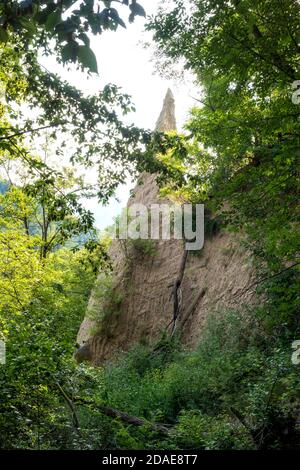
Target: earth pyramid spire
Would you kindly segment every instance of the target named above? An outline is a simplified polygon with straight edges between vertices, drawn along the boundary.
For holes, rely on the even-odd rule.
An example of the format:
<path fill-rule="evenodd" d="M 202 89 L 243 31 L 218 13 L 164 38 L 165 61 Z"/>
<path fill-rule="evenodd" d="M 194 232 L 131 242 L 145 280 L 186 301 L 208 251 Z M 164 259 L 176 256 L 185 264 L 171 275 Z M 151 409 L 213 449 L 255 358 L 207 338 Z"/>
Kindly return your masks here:
<path fill-rule="evenodd" d="M 163 103 L 163 107 L 156 124 L 155 130 L 161 132 L 167 132 L 176 130 L 177 126 L 176 127 L 175 106 L 175 100 L 172 92 L 169 87 L 168 89 Z"/>
<path fill-rule="evenodd" d="M 154 345 L 161 340 L 163 332 L 170 332 L 174 313 L 174 300 L 170 290 L 181 273 L 183 256 L 183 240 L 171 239 L 144 240 L 143 244 L 128 240 L 122 241 L 117 239 L 113 240 L 109 251 L 114 271 L 108 276 L 100 272 L 90 299 L 86 317 L 82 323 L 77 339 L 80 347 L 75 354 L 76 361 L 88 360 L 95 365 L 100 365 L 117 357 L 120 351 L 126 351 L 136 344 Z M 181 284 L 182 299 L 178 319 L 178 326 L 183 344 L 194 347 L 198 344 L 202 329 L 207 317 L 212 313 L 212 309 L 236 309 L 243 301 L 248 302 L 253 294 L 249 292 L 235 300 L 234 292 L 239 292 L 252 281 L 252 273 L 245 258 L 241 258 L 240 250 L 234 249 L 236 241 L 230 234 L 222 231 L 214 236 L 211 240 L 207 240 L 200 256 L 190 256 L 186 265 Z M 140 175 L 127 205 L 138 204 L 146 206 L 165 204 L 170 202 L 166 196 L 161 196 L 156 180 L 158 175 L 144 172 Z M 155 129 L 160 132 L 176 131 L 175 104 L 171 90 L 168 90 Z M 229 261 L 227 253 L 229 249 L 232 254 Z"/>
<path fill-rule="evenodd" d="M 135 203 L 143 204 L 148 206 L 155 203 L 163 202 L 159 197 L 159 189 L 156 182 L 157 175 L 148 173 L 144 171 L 140 175 L 136 186 L 128 202 L 128 206 Z M 165 132 L 176 131 L 177 125 L 176 126 L 175 107 L 175 102 L 174 95 L 169 87 L 164 99 L 162 109 L 155 126 L 154 130 L 158 132 Z"/>

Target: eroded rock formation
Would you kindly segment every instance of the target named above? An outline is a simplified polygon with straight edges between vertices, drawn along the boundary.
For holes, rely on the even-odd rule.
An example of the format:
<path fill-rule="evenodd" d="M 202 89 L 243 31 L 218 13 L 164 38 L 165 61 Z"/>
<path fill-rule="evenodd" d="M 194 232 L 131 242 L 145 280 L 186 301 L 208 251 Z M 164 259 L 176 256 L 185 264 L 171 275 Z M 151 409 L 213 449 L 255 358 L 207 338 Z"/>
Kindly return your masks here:
<path fill-rule="evenodd" d="M 154 342 L 172 324 L 173 306 L 170 288 L 178 276 L 184 250 L 183 240 L 158 240 L 155 244 L 155 253 L 150 255 L 131 252 L 130 266 L 120 242 L 116 240 L 112 243 L 110 254 L 112 258 L 117 288 L 124 292 L 124 297 L 121 303 L 119 315 L 106 321 L 111 322 L 108 334 L 103 331 L 91 333 L 95 324 L 88 317 L 83 321 L 78 336 L 78 343 L 88 345 L 93 364 L 101 364 L 119 350 L 126 350 L 139 341 Z M 198 253 L 189 252 L 181 287 L 182 298 L 178 326 L 181 330 L 183 342 L 193 347 L 197 342 L 203 325 L 210 312 L 227 308 L 239 308 L 242 304 L 250 302 L 252 294 L 245 288 L 249 285 L 252 272 L 248 256 L 242 250 L 238 242 L 233 236 L 222 231 L 205 240 L 204 248 Z M 141 203 L 145 205 L 162 202 L 155 180 L 157 176 L 143 173 L 128 203 Z M 156 125 L 157 130 L 166 132 L 176 129 L 175 108 L 172 92 L 168 90 L 161 113 Z M 97 301 L 92 294 L 89 307 L 97 311 Z"/>

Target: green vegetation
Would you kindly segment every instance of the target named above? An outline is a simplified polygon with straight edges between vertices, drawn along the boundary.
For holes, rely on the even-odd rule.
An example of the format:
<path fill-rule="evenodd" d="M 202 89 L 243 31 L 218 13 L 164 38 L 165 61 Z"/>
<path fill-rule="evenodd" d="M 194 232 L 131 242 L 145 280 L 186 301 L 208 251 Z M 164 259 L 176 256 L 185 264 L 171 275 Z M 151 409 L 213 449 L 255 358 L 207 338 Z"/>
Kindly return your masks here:
<path fill-rule="evenodd" d="M 93 288 L 92 302 L 87 311 L 87 316 L 95 322 L 94 333 L 100 333 L 109 338 L 113 336 L 114 329 L 121 313 L 121 306 L 125 298 L 126 292 L 122 292 L 120 285 L 118 285 L 116 278 L 110 273 L 106 274 L 101 274 L 96 281 Z"/>
<path fill-rule="evenodd" d="M 19 36 L 21 43 L 25 50 L 33 51 L 30 46 L 37 46 L 48 52 L 52 46 L 50 41 L 54 41 L 54 49 L 63 63 L 70 62 L 78 63 L 84 69 L 97 73 L 97 60 L 90 46 L 90 39 L 87 33 L 99 35 L 108 30 L 116 31 L 118 27 L 126 28 L 126 24 L 119 15 L 116 3 L 122 3 L 128 7 L 129 22 L 133 22 L 137 16 L 146 16 L 145 9 L 135 0 L 131 1 L 125 0 L 120 2 L 115 0 L 109 2 L 101 0 L 97 13 L 94 9 L 93 1 L 85 0 L 74 10 L 76 0 L 67 0 L 62 2 L 41 0 L 28 0 L 23 2 L 13 1 L 0 2 L 1 23 L 0 36 L 1 42 L 9 42 L 11 32 Z"/>
<path fill-rule="evenodd" d="M 154 348 L 139 346 L 102 371 L 97 378 L 101 392 L 95 399 L 109 403 L 112 407 L 126 411 L 136 416 L 142 416 L 150 422 L 160 422 L 170 426 L 168 435 L 163 438 L 151 430 L 126 427 L 121 437 L 119 433 L 120 422 L 113 431 L 118 447 L 128 449 L 128 442 L 134 442 L 135 448 L 184 449 L 188 448 L 207 449 L 245 449 L 294 447 L 299 437 L 296 422 L 299 411 L 299 372 L 291 362 L 291 343 L 287 327 L 284 335 L 274 335 L 281 322 L 271 328 L 264 322 L 269 313 L 266 306 L 239 314 L 233 311 L 217 312 L 211 316 L 203 332 L 199 346 L 195 352 L 188 352 L 179 347 L 179 340 L 165 340 Z M 278 308 L 275 296 L 272 311 Z"/>
<path fill-rule="evenodd" d="M 109 84 L 96 96 L 86 96 L 39 65 L 38 54 L 43 51 L 63 63 L 73 62 L 90 73 L 96 73 L 97 65 L 86 32 L 95 34 L 125 26 L 112 2 L 103 2 L 101 11 L 95 12 L 90 1 L 82 1 L 79 10 L 64 11 L 76 2 L 29 1 L 0 2 L 0 86 L 6 99 L 0 99 L 0 338 L 7 343 L 7 363 L 0 366 L 0 448 L 8 449 L 276 449 L 300 447 L 300 366 L 292 363 L 292 342 L 300 338 L 299 308 L 300 304 L 300 239 L 299 220 L 300 106 L 292 102 L 292 83 L 300 77 L 300 12 L 297 0 L 191 0 L 174 0 L 169 9 L 162 9 L 145 24 L 155 39 L 159 72 L 171 74 L 177 61 L 194 73 L 201 93 L 201 103 L 191 111 L 184 134 L 153 134 L 122 123 L 118 116 L 133 109 L 130 98 Z M 241 311 L 212 311 L 203 329 L 198 347 L 193 351 L 185 350 L 179 338 L 163 336 L 158 345 L 139 345 L 100 368 L 76 364 L 72 358 L 78 330 L 99 271 L 95 292 L 96 313 L 101 329 L 111 337 L 126 293 L 119 290 L 110 270 L 106 241 L 99 242 L 92 215 L 82 206 L 82 198 L 97 195 L 101 202 L 107 201 L 121 181 L 137 169 L 158 172 L 162 193 L 207 205 L 206 235 L 210 236 L 225 228 L 236 235 L 243 234 L 243 250 L 252 256 L 258 280 L 246 289 L 256 290 L 259 305 L 242 307 Z M 69 162 L 97 169 L 100 178 L 96 186 L 87 185 L 73 167 L 62 168 L 61 161 L 67 144 Z M 32 146 L 40 147 L 41 138 L 52 139 L 51 150 L 59 165 L 53 164 Z M 150 257 L 155 255 L 153 242 L 131 242 L 137 256 Z M 130 8 L 130 21 L 146 13 L 136 1 L 124 1 L 124 9 Z M 107 411 L 109 407 L 142 419 L 142 423 L 133 424 Z M 25 119 L 19 108 L 26 103 L 33 109 L 31 119 Z"/>
<path fill-rule="evenodd" d="M 156 253 L 156 243 L 154 240 L 148 239 L 141 239 L 136 239 L 128 240 L 129 246 L 129 250 L 133 251 L 133 255 L 136 259 L 141 258 L 154 257 Z"/>

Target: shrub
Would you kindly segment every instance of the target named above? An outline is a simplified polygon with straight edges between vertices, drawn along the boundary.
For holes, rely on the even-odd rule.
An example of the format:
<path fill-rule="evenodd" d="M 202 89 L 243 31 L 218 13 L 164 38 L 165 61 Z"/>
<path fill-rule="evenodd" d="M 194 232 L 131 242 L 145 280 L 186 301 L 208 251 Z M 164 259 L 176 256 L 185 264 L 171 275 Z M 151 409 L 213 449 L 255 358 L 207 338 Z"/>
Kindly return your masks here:
<path fill-rule="evenodd" d="M 122 290 L 118 284 L 116 278 L 111 274 L 102 274 L 97 278 L 92 295 L 92 304 L 89 306 L 87 316 L 96 322 L 96 329 L 98 333 L 103 333 L 109 336 L 113 335 L 113 331 L 115 326 L 115 322 L 119 317 L 121 313 L 121 306 L 125 296 L 125 291 Z"/>
<path fill-rule="evenodd" d="M 154 257 L 156 253 L 157 250 L 155 241 L 150 239 L 142 239 L 138 238 L 140 239 L 131 240 L 129 241 L 136 255 L 138 256 L 145 257 L 143 256 L 150 257 Z"/>
<path fill-rule="evenodd" d="M 101 381 L 103 399 L 112 406 L 149 420 L 169 424 L 172 429 L 170 436 L 163 441 L 155 436 L 147 436 L 147 442 L 143 441 L 144 446 L 163 448 L 198 448 L 213 449 L 274 448 L 286 445 L 285 432 L 296 437 L 295 417 L 299 411 L 299 401 L 297 395 L 299 388 L 299 375 L 290 360 L 290 345 L 279 338 L 270 340 L 269 333 L 264 331 L 255 310 L 241 313 L 231 311 L 212 314 L 204 329 L 197 351 L 190 352 L 178 349 L 176 343 L 155 353 L 155 347 L 138 346 L 104 369 Z M 132 429 L 135 438 L 142 439 L 137 429 Z"/>

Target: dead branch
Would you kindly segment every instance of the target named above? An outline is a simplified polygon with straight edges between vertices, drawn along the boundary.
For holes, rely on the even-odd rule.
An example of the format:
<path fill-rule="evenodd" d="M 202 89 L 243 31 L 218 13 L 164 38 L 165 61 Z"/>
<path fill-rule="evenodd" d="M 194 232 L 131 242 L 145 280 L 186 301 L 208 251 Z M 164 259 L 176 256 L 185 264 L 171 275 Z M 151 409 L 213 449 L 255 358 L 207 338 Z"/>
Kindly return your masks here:
<path fill-rule="evenodd" d="M 203 297 L 205 295 L 206 289 L 202 289 L 194 300 L 192 304 L 188 310 L 184 318 L 182 319 L 181 324 L 181 328 L 183 328 L 185 324 L 191 315 L 193 315 L 195 310 L 197 307 L 200 301 Z"/>
<path fill-rule="evenodd" d="M 115 409 L 113 408 L 98 404 L 88 400 L 76 399 L 76 403 L 84 405 L 90 405 L 101 412 L 103 414 L 109 417 L 119 419 L 125 423 L 137 426 L 148 426 L 152 428 L 152 430 L 161 434 L 169 434 L 169 429 L 165 425 L 161 424 L 154 424 L 143 419 Z"/>
<path fill-rule="evenodd" d="M 188 251 L 185 249 L 182 257 L 178 276 L 174 282 L 167 287 L 172 287 L 170 301 L 173 297 L 173 318 L 167 327 L 167 328 L 173 323 L 171 335 L 172 337 L 174 334 L 176 329 L 177 321 L 181 305 L 181 286 L 184 275 L 187 260 L 188 256 Z"/>
<path fill-rule="evenodd" d="M 57 388 L 60 392 L 67 404 L 70 409 L 72 414 L 72 418 L 74 426 L 78 433 L 81 435 L 80 428 L 79 420 L 78 419 L 74 405 L 72 400 L 71 400 L 63 389 L 58 382 L 55 382 Z"/>

